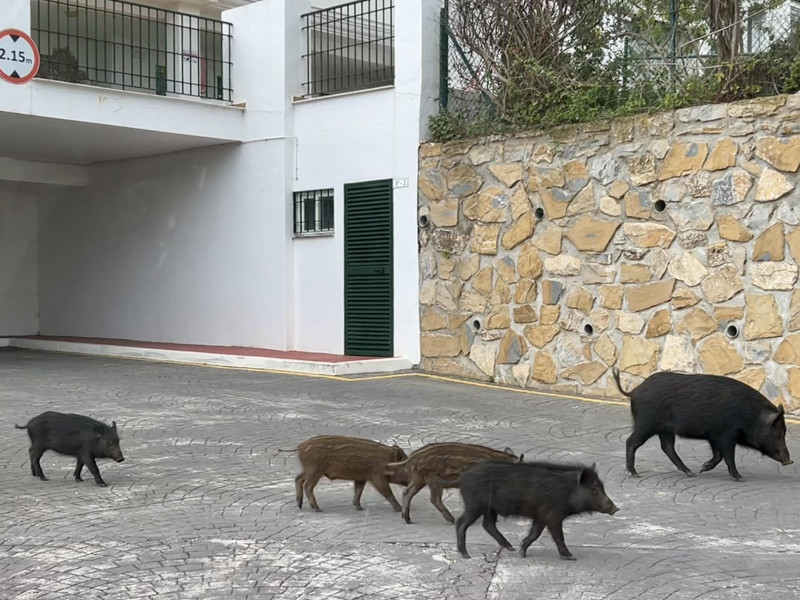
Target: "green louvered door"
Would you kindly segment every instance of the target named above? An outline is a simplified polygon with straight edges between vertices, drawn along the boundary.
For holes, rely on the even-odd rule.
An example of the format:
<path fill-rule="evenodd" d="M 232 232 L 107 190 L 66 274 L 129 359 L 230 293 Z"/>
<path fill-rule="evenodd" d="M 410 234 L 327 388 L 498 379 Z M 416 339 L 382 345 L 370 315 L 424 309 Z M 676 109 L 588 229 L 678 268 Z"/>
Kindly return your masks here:
<path fill-rule="evenodd" d="M 344 303 L 345 307 L 345 354 L 353 356 L 393 356 L 393 187 L 391 179 L 344 185 L 345 257 Z"/>

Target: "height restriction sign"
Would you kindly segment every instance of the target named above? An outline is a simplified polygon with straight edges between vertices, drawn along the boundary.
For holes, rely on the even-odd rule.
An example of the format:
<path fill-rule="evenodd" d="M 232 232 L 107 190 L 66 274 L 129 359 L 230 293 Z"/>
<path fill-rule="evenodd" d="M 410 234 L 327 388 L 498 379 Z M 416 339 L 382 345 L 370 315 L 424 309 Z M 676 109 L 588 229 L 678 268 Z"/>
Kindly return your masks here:
<path fill-rule="evenodd" d="M 40 57 L 38 49 L 34 41 L 28 34 L 16 29 L 7 29 L 0 32 L 0 79 L 15 84 L 21 84 L 29 82 L 37 74 L 40 64 Z"/>

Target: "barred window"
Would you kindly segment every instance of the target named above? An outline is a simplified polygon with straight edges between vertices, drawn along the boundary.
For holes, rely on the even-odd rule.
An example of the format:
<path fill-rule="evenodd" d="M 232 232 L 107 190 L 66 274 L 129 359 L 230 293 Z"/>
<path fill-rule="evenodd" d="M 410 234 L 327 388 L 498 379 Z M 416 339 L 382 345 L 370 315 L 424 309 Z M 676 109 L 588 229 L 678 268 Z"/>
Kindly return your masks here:
<path fill-rule="evenodd" d="M 334 202 L 333 189 L 321 189 L 309 191 L 294 192 L 294 236 L 300 236 L 319 233 L 333 233 L 334 225 Z"/>

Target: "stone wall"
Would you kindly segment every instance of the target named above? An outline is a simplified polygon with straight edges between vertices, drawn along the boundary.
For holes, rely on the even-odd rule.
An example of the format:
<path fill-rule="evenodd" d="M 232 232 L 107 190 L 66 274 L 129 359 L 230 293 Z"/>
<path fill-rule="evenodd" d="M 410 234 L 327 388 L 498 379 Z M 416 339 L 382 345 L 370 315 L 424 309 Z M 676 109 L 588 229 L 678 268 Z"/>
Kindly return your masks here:
<path fill-rule="evenodd" d="M 420 152 L 419 227 L 422 368 L 426 371 L 562 392 L 619 397 L 611 376 L 611 366 L 618 366 L 628 387 L 657 370 L 721 374 L 739 378 L 790 409 L 800 409 L 800 291 L 797 287 L 800 252 L 800 94 L 684 109 L 668 113 L 585 124 L 520 135 L 421 146 Z"/>

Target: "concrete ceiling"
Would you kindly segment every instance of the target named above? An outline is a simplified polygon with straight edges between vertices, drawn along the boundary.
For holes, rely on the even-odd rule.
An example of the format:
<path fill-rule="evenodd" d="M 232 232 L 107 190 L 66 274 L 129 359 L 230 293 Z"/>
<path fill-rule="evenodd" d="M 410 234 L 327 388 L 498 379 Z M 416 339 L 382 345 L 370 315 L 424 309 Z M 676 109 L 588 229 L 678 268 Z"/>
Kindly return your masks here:
<path fill-rule="evenodd" d="M 0 156 L 23 160 L 83 165 L 169 153 L 183 150 L 231 143 L 218 139 L 147 131 L 118 127 L 0 112 Z"/>

